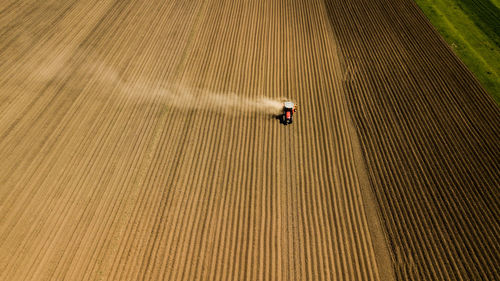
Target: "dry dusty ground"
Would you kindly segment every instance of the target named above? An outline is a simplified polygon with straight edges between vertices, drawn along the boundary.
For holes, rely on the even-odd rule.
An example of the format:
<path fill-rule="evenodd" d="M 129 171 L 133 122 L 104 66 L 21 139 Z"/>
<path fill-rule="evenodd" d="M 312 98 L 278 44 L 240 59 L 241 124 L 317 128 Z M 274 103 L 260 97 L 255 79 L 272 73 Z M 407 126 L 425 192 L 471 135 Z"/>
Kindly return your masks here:
<path fill-rule="evenodd" d="M 411 0 L 295 0 L 271 1 L 249 0 L 148 1 L 98 0 L 61 1 L 5 0 L 0 6 L 0 280 L 481 280 L 499 278 L 499 228 L 500 109 L 434 31 Z M 261 96 L 277 99 L 287 96 L 300 105 L 294 124 L 285 128 L 262 109 Z"/>

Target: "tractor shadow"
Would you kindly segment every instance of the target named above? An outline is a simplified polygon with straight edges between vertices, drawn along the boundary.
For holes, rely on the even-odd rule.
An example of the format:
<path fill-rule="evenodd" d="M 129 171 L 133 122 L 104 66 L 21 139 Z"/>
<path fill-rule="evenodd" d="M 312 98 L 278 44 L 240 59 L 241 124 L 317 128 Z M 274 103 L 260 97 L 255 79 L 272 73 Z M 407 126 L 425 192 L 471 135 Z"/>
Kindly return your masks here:
<path fill-rule="evenodd" d="M 286 115 L 282 113 L 280 114 L 276 114 L 272 115 L 272 118 L 279 121 L 279 123 L 285 126 L 289 124 L 287 122 L 286 124 L 285 116 Z"/>

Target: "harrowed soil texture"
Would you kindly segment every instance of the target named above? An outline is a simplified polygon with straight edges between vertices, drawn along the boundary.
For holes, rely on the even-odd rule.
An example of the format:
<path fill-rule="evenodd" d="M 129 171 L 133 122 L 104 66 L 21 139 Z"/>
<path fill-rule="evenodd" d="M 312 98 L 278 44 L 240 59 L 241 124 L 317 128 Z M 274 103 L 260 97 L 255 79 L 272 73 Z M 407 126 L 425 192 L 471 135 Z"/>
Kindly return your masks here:
<path fill-rule="evenodd" d="M 6 0 L 0 8 L 0 280 L 496 280 L 500 261 L 500 176 L 500 109 L 436 32 L 412 0 L 323 0 L 243 1 L 225 0 L 117 1 L 113 0 L 37 1 Z M 284 126 L 269 113 L 245 107 L 259 104 L 262 97 L 278 101 L 286 96 L 299 106 L 292 125 Z"/>

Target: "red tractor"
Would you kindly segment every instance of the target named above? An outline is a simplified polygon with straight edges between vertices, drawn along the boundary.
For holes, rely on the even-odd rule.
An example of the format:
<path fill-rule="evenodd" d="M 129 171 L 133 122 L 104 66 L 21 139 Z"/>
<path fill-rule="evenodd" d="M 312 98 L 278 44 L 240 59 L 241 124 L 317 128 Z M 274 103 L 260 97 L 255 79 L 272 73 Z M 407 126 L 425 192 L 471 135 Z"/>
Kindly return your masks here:
<path fill-rule="evenodd" d="M 293 119 L 293 113 L 297 112 L 296 111 L 296 108 L 293 102 L 289 101 L 285 102 L 284 101 L 283 108 L 282 121 L 281 119 L 282 124 L 287 125 L 292 123 Z"/>

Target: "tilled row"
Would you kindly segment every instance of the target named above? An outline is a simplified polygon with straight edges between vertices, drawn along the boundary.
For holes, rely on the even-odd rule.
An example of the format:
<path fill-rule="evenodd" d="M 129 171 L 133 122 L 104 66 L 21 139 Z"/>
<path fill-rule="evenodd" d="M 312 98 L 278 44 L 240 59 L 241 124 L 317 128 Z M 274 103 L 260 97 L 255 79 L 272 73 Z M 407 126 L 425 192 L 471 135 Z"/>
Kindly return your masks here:
<path fill-rule="evenodd" d="M 498 108 L 410 0 L 354 1 L 327 0 L 243 1 L 83 1 L 8 1 L 0 10 L 0 73 L 0 220 L 0 280 L 357 280 L 459 280 L 494 279 L 498 255 L 498 153 Z M 269 115 L 212 106 L 176 107 L 184 97 L 205 93 L 236 96 L 251 100 L 264 96 L 277 99 L 289 97 L 300 106 L 293 125 L 284 127 Z"/>
<path fill-rule="evenodd" d="M 0 156 L 1 207 L 0 236 L 0 279 L 5 280 L 333 280 L 381 280 L 389 270 L 376 258 L 382 256 L 372 233 L 382 235 L 381 229 L 369 229 L 362 183 L 363 169 L 359 162 L 341 84 L 338 52 L 323 1 L 167 1 L 88 1 L 43 4 L 33 1 L 7 3 L 0 20 L 2 33 L 8 40 L 2 41 L 1 77 Z M 263 96 L 277 99 L 288 97 L 300 104 L 299 117 L 292 126 L 284 127 L 272 117 L 252 111 L 234 112 L 228 108 L 176 106 L 181 102 L 168 100 L 203 92 L 242 97 L 251 101 Z"/>
<path fill-rule="evenodd" d="M 359 0 L 349 2 L 329 0 L 327 4 L 331 22 L 341 50 L 344 67 L 347 72 L 344 83 L 345 91 L 361 143 L 372 186 L 378 200 L 390 247 L 397 278 L 401 280 L 493 280 L 498 274 L 496 268 L 500 258 L 498 249 L 499 225 L 496 219 L 499 214 L 499 129 L 500 113 L 498 107 L 430 25 L 413 1 L 400 0 L 370 1 Z"/>

